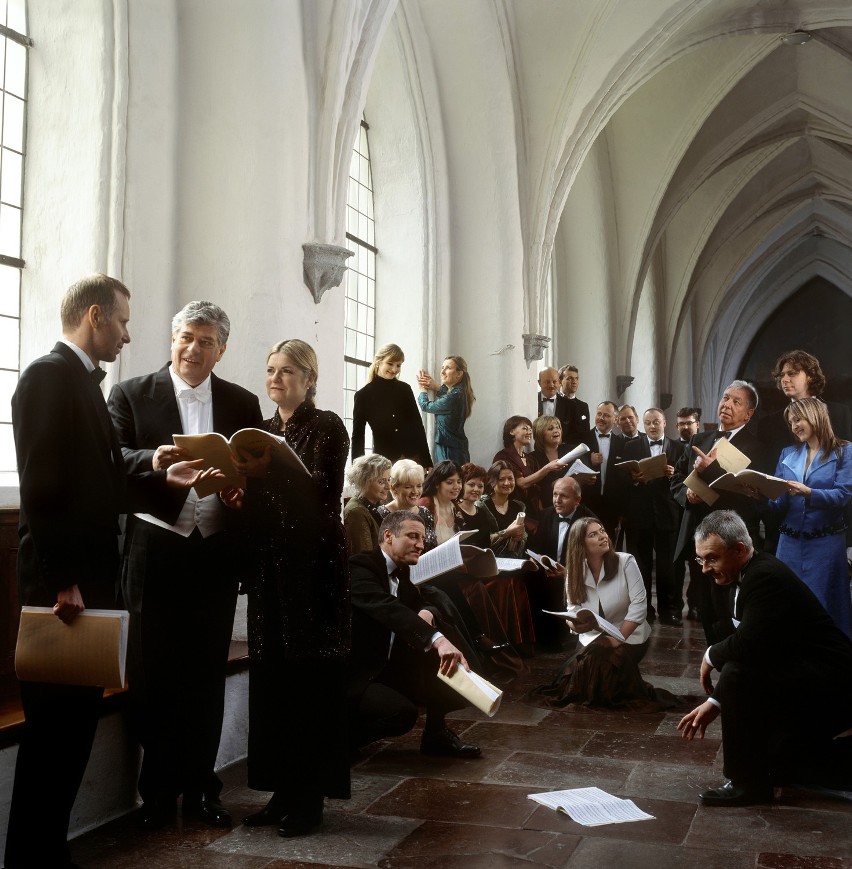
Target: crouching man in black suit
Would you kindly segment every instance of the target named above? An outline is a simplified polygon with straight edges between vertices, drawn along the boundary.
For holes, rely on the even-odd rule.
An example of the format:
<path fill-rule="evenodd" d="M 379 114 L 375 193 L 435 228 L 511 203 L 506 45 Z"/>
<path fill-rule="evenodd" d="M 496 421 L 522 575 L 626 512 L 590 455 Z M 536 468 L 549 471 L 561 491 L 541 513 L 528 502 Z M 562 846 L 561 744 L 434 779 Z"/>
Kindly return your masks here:
<path fill-rule="evenodd" d="M 714 627 L 718 635 L 728 634 L 708 648 L 700 668 L 701 685 L 710 698 L 681 719 L 678 728 L 687 739 L 703 735 L 708 724 L 721 714 L 725 784 L 702 793 L 699 798 L 705 806 L 736 806 L 770 801 L 774 784 L 792 783 L 822 785 L 843 790 L 852 789 L 852 735 L 840 736 L 852 729 L 852 641 L 837 627 L 811 591 L 788 567 L 767 552 L 755 553 L 746 524 L 734 511 L 715 511 L 702 520 L 694 532 L 695 550 L 703 571 L 712 575 L 716 585 L 730 590 L 732 618 Z M 793 649 L 790 643 L 790 627 L 794 627 L 800 640 Z M 720 673 L 714 690 L 711 677 L 713 669 Z"/>
<path fill-rule="evenodd" d="M 350 560 L 353 617 L 352 644 L 348 690 L 351 719 L 350 724 L 352 747 L 357 748 L 384 737 L 404 734 L 414 728 L 420 704 L 426 706 L 426 719 L 421 744 L 421 753 L 464 758 L 480 757 L 479 746 L 465 743 L 445 725 L 445 714 L 466 705 L 462 697 L 437 677 L 438 670 L 449 676 L 460 666 L 470 669 L 463 653 L 436 628 L 435 618 L 447 609 L 426 601 L 443 593 L 430 588 L 428 597 L 410 582 L 409 571 L 423 553 L 425 528 L 418 514 L 397 511 L 388 514 L 380 526 L 380 545 L 371 551 L 355 555 Z"/>

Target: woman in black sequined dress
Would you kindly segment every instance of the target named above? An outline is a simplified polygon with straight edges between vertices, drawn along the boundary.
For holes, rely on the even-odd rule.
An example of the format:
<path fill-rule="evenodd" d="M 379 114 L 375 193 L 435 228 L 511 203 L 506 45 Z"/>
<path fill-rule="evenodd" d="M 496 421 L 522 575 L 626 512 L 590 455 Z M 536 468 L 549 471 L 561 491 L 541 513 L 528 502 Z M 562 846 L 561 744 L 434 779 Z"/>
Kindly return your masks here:
<path fill-rule="evenodd" d="M 244 508 L 256 563 L 253 580 L 248 586 L 248 637 L 250 661 L 248 783 L 252 789 L 274 792 L 266 808 L 243 819 L 246 826 L 278 825 L 281 836 L 303 835 L 321 823 L 324 797 L 349 798 L 350 790 L 344 667 L 349 647 L 350 609 L 346 547 L 340 512 L 344 468 L 350 441 L 340 417 L 313 404 L 317 374 L 316 354 L 305 342 L 295 339 L 276 344 L 267 360 L 266 392 L 279 408 L 265 426 L 272 434 L 283 435 L 311 474 L 289 468 L 268 453 L 237 464 L 249 476 Z"/>

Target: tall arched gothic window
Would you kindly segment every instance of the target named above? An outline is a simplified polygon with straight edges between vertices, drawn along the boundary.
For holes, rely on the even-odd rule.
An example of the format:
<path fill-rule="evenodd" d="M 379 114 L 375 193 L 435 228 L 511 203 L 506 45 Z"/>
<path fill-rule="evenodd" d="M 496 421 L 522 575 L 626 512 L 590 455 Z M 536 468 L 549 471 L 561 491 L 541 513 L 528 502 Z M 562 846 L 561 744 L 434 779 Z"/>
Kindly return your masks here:
<path fill-rule="evenodd" d="M 0 474 L 14 474 L 16 465 L 12 433 L 10 400 L 17 383 L 20 365 L 20 297 L 21 273 L 23 266 L 21 236 L 23 197 L 23 174 L 26 139 L 26 116 L 28 51 L 33 42 L 27 35 L 26 0 L 0 0 Z"/>
<path fill-rule="evenodd" d="M 347 245 L 354 255 L 349 260 L 345 291 L 344 356 L 344 420 L 351 433 L 354 393 L 365 384 L 367 371 L 373 359 L 375 347 L 376 275 L 376 259 L 378 251 L 376 247 L 372 181 L 368 142 L 368 124 L 363 120 L 352 152 L 347 203 Z M 371 436 L 368 430 L 366 448 L 372 448 Z"/>

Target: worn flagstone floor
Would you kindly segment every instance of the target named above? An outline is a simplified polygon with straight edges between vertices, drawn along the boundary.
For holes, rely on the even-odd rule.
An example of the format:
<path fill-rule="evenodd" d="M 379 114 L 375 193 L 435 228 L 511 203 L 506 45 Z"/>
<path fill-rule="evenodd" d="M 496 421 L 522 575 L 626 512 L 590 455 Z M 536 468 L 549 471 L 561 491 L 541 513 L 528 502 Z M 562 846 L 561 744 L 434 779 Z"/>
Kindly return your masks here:
<path fill-rule="evenodd" d="M 852 802 L 816 792 L 782 789 L 775 805 L 733 809 L 706 809 L 697 805 L 697 793 L 722 781 L 719 724 L 715 721 L 704 742 L 685 743 L 674 730 L 679 714 L 630 715 L 569 709 L 550 712 L 518 702 L 528 688 L 548 680 L 560 663 L 560 655 L 539 655 L 528 662 L 530 671 L 505 687 L 504 705 L 493 720 L 467 710 L 456 714 L 455 729 L 484 749 L 481 760 L 463 761 L 422 757 L 418 752 L 419 726 L 411 735 L 374 745 L 352 769 L 353 795 L 351 801 L 327 801 L 324 826 L 312 837 L 283 841 L 274 828 L 213 830 L 198 823 L 181 823 L 155 834 L 139 835 L 131 817 L 120 819 L 74 841 L 73 859 L 87 869 L 187 869 L 191 867 L 265 869 L 293 867 L 410 867 L 414 869 L 466 869 L 537 866 L 606 869 L 661 869 L 665 867 L 736 869 L 852 869 Z M 698 669 L 703 647 L 700 626 L 685 621 L 684 629 L 655 625 L 651 648 L 641 668 L 646 680 L 681 695 L 699 696 Z M 656 820 L 586 828 L 527 799 L 529 793 L 592 785 L 632 800 Z M 246 789 L 244 765 L 225 770 L 226 787 L 222 797 L 236 818 L 263 805 L 267 796 Z"/>

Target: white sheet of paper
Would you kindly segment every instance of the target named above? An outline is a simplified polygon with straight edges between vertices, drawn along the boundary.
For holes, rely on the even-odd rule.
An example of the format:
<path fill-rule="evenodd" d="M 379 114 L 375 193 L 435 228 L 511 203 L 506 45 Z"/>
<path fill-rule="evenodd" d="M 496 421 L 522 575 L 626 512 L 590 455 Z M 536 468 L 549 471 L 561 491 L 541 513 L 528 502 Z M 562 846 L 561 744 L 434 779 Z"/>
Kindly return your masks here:
<path fill-rule="evenodd" d="M 567 465 L 589 452 L 591 451 L 587 444 L 581 444 L 556 460 L 563 465 Z"/>

